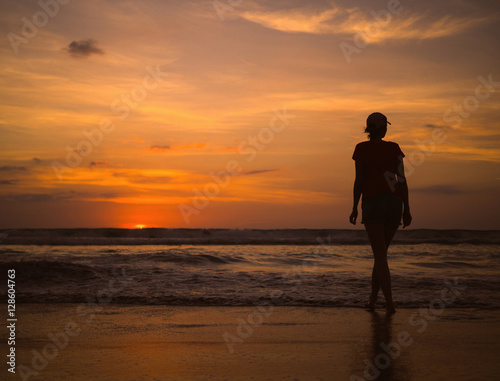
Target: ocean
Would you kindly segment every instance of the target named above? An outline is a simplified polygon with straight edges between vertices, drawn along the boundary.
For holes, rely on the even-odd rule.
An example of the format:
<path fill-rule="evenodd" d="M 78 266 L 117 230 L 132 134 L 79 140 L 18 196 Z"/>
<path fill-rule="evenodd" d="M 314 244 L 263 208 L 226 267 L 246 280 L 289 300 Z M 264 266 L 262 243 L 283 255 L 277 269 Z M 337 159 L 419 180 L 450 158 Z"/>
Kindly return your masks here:
<path fill-rule="evenodd" d="M 286 306 L 363 307 L 370 292 L 372 253 L 363 231 L 332 231 L 322 230 L 268 231 L 265 240 L 260 239 L 264 231 L 244 231 L 247 241 L 260 243 L 235 244 L 236 237 L 244 232 L 218 230 L 208 231 L 200 229 L 182 230 L 168 229 L 147 232 L 131 232 L 118 229 L 109 234 L 109 229 L 94 230 L 76 229 L 61 229 L 48 231 L 4 231 L 0 252 L 0 273 L 7 280 L 7 270 L 14 269 L 16 274 L 16 303 L 104 303 L 138 305 L 245 306 L 273 304 Z M 460 292 L 445 302 L 448 308 L 500 309 L 500 231 L 426 231 L 399 231 L 388 255 L 392 278 L 394 300 L 398 308 L 421 308 L 439 301 L 452 284 L 459 287 Z M 168 236 L 170 240 L 181 237 L 183 243 L 157 244 Z M 216 243 L 208 244 L 202 238 L 214 238 Z M 284 241 L 284 236 L 293 238 Z"/>

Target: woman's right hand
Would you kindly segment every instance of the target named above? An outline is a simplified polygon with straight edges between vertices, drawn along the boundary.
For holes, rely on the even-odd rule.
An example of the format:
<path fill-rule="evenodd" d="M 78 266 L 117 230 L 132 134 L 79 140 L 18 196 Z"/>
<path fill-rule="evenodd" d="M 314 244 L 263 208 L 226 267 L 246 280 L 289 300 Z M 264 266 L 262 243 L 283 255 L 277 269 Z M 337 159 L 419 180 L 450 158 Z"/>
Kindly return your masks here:
<path fill-rule="evenodd" d="M 412 216 L 411 216 L 410 212 L 405 210 L 403 213 L 403 229 L 411 224 L 412 220 Z"/>
<path fill-rule="evenodd" d="M 351 214 L 349 218 L 350 223 L 354 225 L 356 224 L 356 220 L 358 215 L 358 213 L 357 209 L 353 209 Z"/>

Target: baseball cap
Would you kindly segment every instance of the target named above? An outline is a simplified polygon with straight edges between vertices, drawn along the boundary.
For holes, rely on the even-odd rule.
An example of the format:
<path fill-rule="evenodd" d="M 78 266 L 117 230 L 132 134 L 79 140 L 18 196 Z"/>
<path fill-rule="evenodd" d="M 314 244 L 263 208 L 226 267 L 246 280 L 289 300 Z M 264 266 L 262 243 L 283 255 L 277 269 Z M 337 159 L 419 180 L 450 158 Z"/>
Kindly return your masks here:
<path fill-rule="evenodd" d="M 389 121 L 388 123 L 387 117 L 383 114 L 379 112 L 375 112 L 371 114 L 370 114 L 367 119 L 366 121 L 367 125 L 371 124 L 375 124 L 376 125 L 382 123 L 386 123 L 390 125 L 392 124 Z"/>

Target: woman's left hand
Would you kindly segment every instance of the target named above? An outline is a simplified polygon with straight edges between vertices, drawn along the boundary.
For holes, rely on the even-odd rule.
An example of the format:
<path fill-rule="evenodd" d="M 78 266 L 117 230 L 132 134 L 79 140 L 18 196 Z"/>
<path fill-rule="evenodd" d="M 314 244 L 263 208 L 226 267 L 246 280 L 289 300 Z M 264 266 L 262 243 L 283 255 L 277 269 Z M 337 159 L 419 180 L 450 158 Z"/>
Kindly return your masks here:
<path fill-rule="evenodd" d="M 405 210 L 403 213 L 403 229 L 407 226 L 409 226 L 410 225 L 412 221 L 412 217 L 409 211 Z"/>
<path fill-rule="evenodd" d="M 358 213 L 357 209 L 353 209 L 351 214 L 349 218 L 350 223 L 354 225 L 356 224 L 356 220 L 358 215 Z"/>

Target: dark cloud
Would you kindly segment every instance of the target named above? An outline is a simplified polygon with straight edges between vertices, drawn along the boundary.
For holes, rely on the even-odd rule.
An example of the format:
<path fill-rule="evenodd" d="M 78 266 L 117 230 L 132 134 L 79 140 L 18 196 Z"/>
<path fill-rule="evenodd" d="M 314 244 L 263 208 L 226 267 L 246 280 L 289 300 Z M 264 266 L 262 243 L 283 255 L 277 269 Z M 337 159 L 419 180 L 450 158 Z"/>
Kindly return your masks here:
<path fill-rule="evenodd" d="M 16 180 L 0 180 L 0 185 L 14 185 L 16 181 Z"/>
<path fill-rule="evenodd" d="M 86 40 L 74 41 L 70 43 L 67 49 L 68 53 L 75 57 L 87 57 L 93 54 L 100 54 L 100 55 L 104 54 L 104 51 L 96 46 L 97 41 L 90 39 Z"/>
<path fill-rule="evenodd" d="M 69 200 L 75 200 L 81 198 L 98 197 L 102 197 L 109 198 L 104 196 L 104 194 L 95 194 L 70 190 L 66 191 L 53 193 L 36 193 L 8 194 L 0 197 L 0 201 L 5 202 L 53 202 Z"/>
<path fill-rule="evenodd" d="M 35 157 L 31 159 L 37 164 L 40 164 L 42 160 L 38 158 Z"/>
<path fill-rule="evenodd" d="M 23 166 L 1 166 L 0 169 L 0 171 L 23 171 L 27 170 L 27 168 Z"/>
<path fill-rule="evenodd" d="M 91 161 L 89 164 L 89 168 L 102 167 L 107 167 L 111 165 L 111 163 L 106 161 Z"/>
<path fill-rule="evenodd" d="M 161 184 L 168 183 L 172 181 L 172 177 L 164 176 L 147 176 L 134 174 L 122 173 L 113 173 L 113 177 L 120 177 L 125 178 L 128 182 L 138 184 Z"/>
<path fill-rule="evenodd" d="M 490 141 L 496 142 L 500 140 L 500 134 L 491 134 L 489 135 L 477 135 L 467 136 L 468 141 L 469 140 L 484 141 L 492 142 Z"/>
<path fill-rule="evenodd" d="M 423 125 L 427 128 L 434 129 L 438 128 L 439 129 L 451 129 L 451 127 L 444 125 L 428 124 Z"/>
<path fill-rule="evenodd" d="M 135 178 L 131 178 L 127 179 L 132 183 L 141 184 L 161 184 L 168 183 L 172 181 L 172 177 L 162 176 L 155 177 L 145 176 L 136 176 Z"/>
<path fill-rule="evenodd" d="M 410 191 L 414 192 L 427 193 L 448 194 L 448 195 L 455 194 L 460 194 L 465 193 L 464 191 L 452 185 L 434 185 L 430 186 L 417 188 L 414 188 Z"/>
<path fill-rule="evenodd" d="M 57 196 L 49 194 L 17 194 L 13 195 L 9 195 L 2 197 L 4 200 L 12 202 L 43 202 L 54 201 L 60 199 Z"/>
<path fill-rule="evenodd" d="M 104 193 L 100 194 L 100 197 L 108 199 L 118 198 L 117 197 L 123 196 L 123 195 L 116 193 Z"/>
<path fill-rule="evenodd" d="M 247 175 L 259 174 L 263 173 L 272 172 L 278 171 L 278 169 L 265 169 L 261 170 L 255 170 L 244 173 Z"/>
<path fill-rule="evenodd" d="M 171 148 L 171 146 L 167 145 L 154 145 L 150 147 L 151 150 L 155 150 L 160 151 L 170 150 Z"/>

